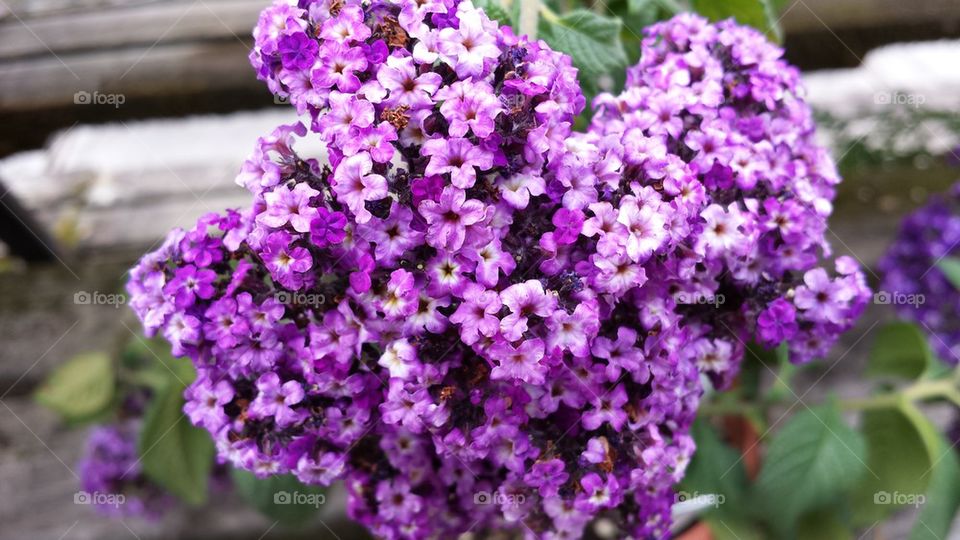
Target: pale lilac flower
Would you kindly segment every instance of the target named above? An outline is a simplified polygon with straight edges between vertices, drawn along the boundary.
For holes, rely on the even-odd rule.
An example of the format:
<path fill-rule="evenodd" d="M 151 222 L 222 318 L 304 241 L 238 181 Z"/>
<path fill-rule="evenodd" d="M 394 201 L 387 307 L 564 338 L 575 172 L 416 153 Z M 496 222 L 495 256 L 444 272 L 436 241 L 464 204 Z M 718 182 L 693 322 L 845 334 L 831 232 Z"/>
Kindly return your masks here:
<path fill-rule="evenodd" d="M 479 200 L 467 200 L 465 191 L 452 186 L 447 186 L 442 192 L 439 201 L 426 200 L 420 203 L 419 212 L 426 219 L 428 226 L 426 236 L 427 243 L 438 249 L 457 250 L 462 246 L 466 237 L 467 227 L 481 222 L 486 214 L 486 208 Z"/>
<path fill-rule="evenodd" d="M 365 206 L 366 202 L 382 199 L 388 195 L 386 179 L 381 175 L 372 173 L 373 163 L 369 154 L 364 152 L 346 158 L 338 167 L 334 175 L 335 184 L 334 190 L 339 200 L 349 208 L 356 218 L 357 223 L 367 223 L 372 216 Z"/>
<path fill-rule="evenodd" d="M 267 206 L 266 212 L 257 215 L 257 221 L 269 227 L 278 228 L 288 223 L 295 231 L 303 233 L 310 231 L 310 223 L 317 214 L 317 209 L 309 204 L 312 198 L 320 194 L 314 189 L 303 183 L 299 183 L 292 189 L 284 185 L 278 186 L 263 196 Z"/>
<path fill-rule="evenodd" d="M 473 186 L 476 180 L 476 169 L 485 170 L 493 166 L 493 156 L 487 151 L 471 143 L 467 138 L 453 138 L 451 139 L 432 139 L 424 143 L 422 153 L 431 158 L 426 168 L 426 174 L 431 175 L 449 174 L 453 185 L 461 189 L 468 189 Z"/>

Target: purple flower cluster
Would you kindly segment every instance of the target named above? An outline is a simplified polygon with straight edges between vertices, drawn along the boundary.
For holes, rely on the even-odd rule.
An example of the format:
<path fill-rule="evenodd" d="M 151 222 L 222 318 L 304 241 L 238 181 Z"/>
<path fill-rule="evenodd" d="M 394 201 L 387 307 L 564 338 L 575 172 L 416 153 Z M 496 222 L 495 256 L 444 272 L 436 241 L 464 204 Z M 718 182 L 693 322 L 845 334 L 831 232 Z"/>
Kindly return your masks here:
<path fill-rule="evenodd" d="M 795 95 L 796 76 L 760 34 L 684 16 L 652 29 L 624 96 L 599 98 L 600 112 L 589 135 L 572 135 L 570 125 L 584 105 L 569 58 L 498 26 L 468 2 L 427 0 L 302 2 L 276 4 L 262 13 L 252 59 L 269 88 L 309 115 L 310 125 L 283 126 L 261 141 L 237 178 L 255 197 L 250 210 L 203 216 L 191 231 L 172 231 L 161 248 L 143 258 L 130 275 L 131 304 L 149 333 L 160 332 L 197 366 L 198 379 L 187 391 L 186 414 L 213 435 L 222 459 L 263 476 L 291 472 L 307 484 L 347 483 L 350 514 L 383 538 L 450 538 L 462 532 L 512 528 L 531 538 L 575 538 L 599 514 L 615 518 L 625 536 L 664 536 L 674 492 L 694 448 L 689 430 L 702 389 L 701 372 L 723 385 L 735 375 L 743 344 L 755 333 L 767 344 L 789 341 L 797 362 L 822 352 L 859 312 L 869 293 L 855 264 L 841 257 L 837 279 L 814 267 L 836 178 L 826 154 L 812 143 L 809 111 Z M 328 163 L 306 158 L 298 150 L 314 136 L 327 145 Z"/>
<path fill-rule="evenodd" d="M 96 510 L 106 516 L 123 517 L 144 517 L 157 520 L 175 502 L 170 494 L 144 476 L 137 451 L 137 438 L 139 431 L 139 420 L 126 420 L 114 424 L 98 426 L 93 429 L 88 437 L 86 450 L 79 466 L 82 492 L 77 494 L 75 502 L 93 505 Z"/>
<path fill-rule="evenodd" d="M 960 257 L 960 183 L 956 183 L 947 194 L 932 197 L 928 203 L 905 218 L 902 223 L 898 236 L 878 263 L 878 269 L 883 277 L 877 301 L 891 304 L 901 318 L 919 322 L 926 333 L 931 347 L 945 362 L 956 366 L 960 357 L 960 293 L 936 265 L 946 257 Z"/>
<path fill-rule="evenodd" d="M 653 251 L 655 260 L 645 264 L 650 281 L 644 286 L 676 301 L 691 342 L 683 351 L 722 386 L 735 372 L 746 342 L 753 338 L 766 346 L 789 343 L 791 361 L 803 362 L 825 354 L 842 331 L 848 330 L 869 299 L 869 290 L 856 262 L 845 256 L 836 260 L 837 278 L 816 265 L 819 258 L 830 254 L 825 234 L 836 183 L 840 180 L 826 150 L 815 143 L 811 111 L 802 98 L 797 70 L 781 59 L 782 50 L 768 43 L 759 32 L 729 20 L 713 24 L 696 15 L 681 15 L 647 29 L 639 65 L 628 70 L 626 90 L 618 96 L 600 95 L 596 100 L 597 113 L 588 134 L 579 137 L 580 156 L 597 156 L 595 175 L 613 195 L 613 203 L 589 180 L 576 192 L 599 217 L 619 205 L 616 228 L 600 234 L 611 255 L 620 254 L 634 264 Z M 666 222 L 669 236 L 660 231 Z M 608 245 L 611 232 L 618 234 Z"/>

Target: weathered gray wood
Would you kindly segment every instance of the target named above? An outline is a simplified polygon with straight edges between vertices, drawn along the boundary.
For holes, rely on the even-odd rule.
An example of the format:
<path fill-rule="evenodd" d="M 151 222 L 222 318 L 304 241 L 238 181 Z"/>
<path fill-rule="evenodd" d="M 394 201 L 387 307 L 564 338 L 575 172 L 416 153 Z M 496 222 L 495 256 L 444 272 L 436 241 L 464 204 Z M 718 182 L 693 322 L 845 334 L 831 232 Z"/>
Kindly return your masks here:
<path fill-rule="evenodd" d="M 64 55 L 76 51 L 136 46 L 148 46 L 192 40 L 200 41 L 236 39 L 252 47 L 251 30 L 264 3 L 260 0 L 231 0 L 218 2 L 169 2 L 114 6 L 74 13 L 52 14 L 29 21 L 23 21 L 11 18 L 0 24 L 0 59 L 30 56 Z"/>
<path fill-rule="evenodd" d="M 234 38 L 225 42 L 170 44 L 153 47 L 139 47 L 117 51 L 102 51 L 59 57 L 48 56 L 2 63 L 0 67 L 0 110 L 34 109 L 60 106 L 111 107 L 113 106 L 74 102 L 77 92 L 123 95 L 124 103 L 129 104 L 136 99 L 147 96 L 195 95 L 199 93 L 243 88 L 253 91 L 262 89 L 262 83 L 256 80 L 247 58 L 248 48 Z M 263 90 L 265 105 L 271 102 L 268 94 Z"/>
<path fill-rule="evenodd" d="M 110 247 L 130 247 L 148 245 L 161 238 L 165 232 L 175 227 L 188 228 L 194 225 L 198 217 L 209 212 L 220 212 L 227 208 L 241 208 L 249 205 L 249 196 L 239 191 L 230 190 L 230 192 L 210 193 L 197 200 L 190 196 L 183 198 L 172 198 L 152 204 L 146 203 L 138 206 L 105 209 L 86 213 L 78 226 L 88 239 L 83 243 L 86 249 Z"/>
<path fill-rule="evenodd" d="M 960 21 L 960 10 L 954 0 L 869 0 L 789 0 L 784 3 L 781 22 L 788 33 L 793 32 L 822 31 L 825 27 L 835 32 L 843 29 L 931 22 L 941 22 Z"/>
<path fill-rule="evenodd" d="M 6 10 L 0 4 L 0 19 L 15 18 L 12 14 L 24 21 L 29 21 L 33 18 L 54 14 L 76 12 L 120 6 L 132 6 L 156 3 L 167 1 L 185 1 L 183 0 L 5 0 Z"/>

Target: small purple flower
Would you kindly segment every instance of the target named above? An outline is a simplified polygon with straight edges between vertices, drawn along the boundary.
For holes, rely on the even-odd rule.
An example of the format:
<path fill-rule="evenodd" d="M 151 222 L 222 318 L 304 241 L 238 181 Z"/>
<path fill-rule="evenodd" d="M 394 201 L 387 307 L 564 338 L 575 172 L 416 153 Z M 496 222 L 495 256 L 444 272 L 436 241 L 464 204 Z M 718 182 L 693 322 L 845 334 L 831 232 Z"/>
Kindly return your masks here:
<path fill-rule="evenodd" d="M 823 268 L 816 268 L 806 273 L 803 279 L 804 285 L 797 288 L 794 303 L 798 309 L 805 310 L 813 319 L 833 322 L 838 324 L 842 323 L 845 317 L 845 303 L 853 297 L 852 293 L 832 281 Z"/>
<path fill-rule="evenodd" d="M 425 156 L 432 156 L 425 170 L 427 175 L 435 175 L 450 174 L 451 181 L 454 186 L 461 189 L 470 189 L 476 181 L 476 168 L 483 170 L 489 169 L 493 164 L 493 156 L 487 151 L 471 143 L 467 138 L 452 138 L 450 139 L 431 139 L 424 144 L 422 151 Z"/>
<path fill-rule="evenodd" d="M 455 251 L 462 247 L 466 238 L 467 228 L 482 221 L 486 215 L 486 209 L 483 203 L 474 199 L 467 200 L 465 191 L 452 186 L 448 186 L 443 189 L 439 201 L 427 200 L 422 201 L 419 206 L 420 214 L 426 219 L 428 227 L 426 237 L 427 243 L 438 249 L 445 249 Z"/>
<path fill-rule="evenodd" d="M 394 155 L 394 147 L 392 143 L 397 140 L 396 130 L 387 122 L 382 122 L 378 125 L 360 129 L 344 146 L 344 154 L 350 156 L 366 151 L 376 163 L 388 163 Z"/>
<path fill-rule="evenodd" d="M 554 238 L 557 243 L 563 245 L 571 244 L 575 242 L 581 231 L 584 223 L 584 214 L 579 210 L 570 210 L 566 208 L 559 208 L 552 218 L 552 222 L 556 229 L 554 233 Z"/>
<path fill-rule="evenodd" d="M 237 309 L 238 305 L 236 300 L 231 297 L 224 297 L 214 302 L 206 311 L 203 316 L 208 320 L 203 326 L 203 332 L 209 338 L 215 340 L 218 347 L 227 350 L 237 345 L 240 339 L 249 332 L 249 327 L 244 317 L 239 314 Z"/>
<path fill-rule="evenodd" d="M 349 136 L 356 129 L 361 129 L 373 125 L 376 113 L 372 103 L 364 99 L 360 99 L 348 93 L 332 93 L 329 98 L 330 104 L 330 110 L 321 118 L 317 122 L 317 128 L 326 136 L 333 139 L 338 139 Z"/>
<path fill-rule="evenodd" d="M 496 44 L 497 37 L 484 26 L 486 15 L 479 11 L 467 8 L 471 4 L 460 4 L 457 13 L 459 28 L 444 28 L 439 35 L 440 40 L 439 47 L 442 59 L 456 70 L 458 76 L 463 77 L 471 76 L 479 77 L 484 73 L 487 62 L 495 59 L 500 55 L 500 51 Z"/>
<path fill-rule="evenodd" d="M 95 427 L 88 437 L 83 457 L 78 466 L 79 471 L 81 492 L 76 495 L 86 504 L 93 504 L 96 511 L 106 516 L 123 518 L 136 517 L 157 520 L 175 503 L 175 499 L 158 485 L 144 475 L 137 450 L 139 423 L 135 420 L 129 420 L 120 423 Z"/>
<path fill-rule="evenodd" d="M 216 273 L 208 269 L 199 269 L 192 265 L 187 265 L 176 270 L 174 278 L 163 288 L 165 293 L 175 297 L 175 305 L 179 308 L 186 308 L 194 304 L 197 298 L 208 299 L 214 295 L 215 291 L 213 284 L 217 278 Z"/>
<path fill-rule="evenodd" d="M 541 339 L 530 339 L 523 342 L 517 347 L 507 342 L 500 342 L 492 348 L 491 354 L 498 362 L 491 372 L 490 376 L 492 380 L 508 380 L 517 379 L 532 384 L 538 385 L 544 383 L 547 367 L 540 362 L 544 355 L 545 348 L 544 343 Z"/>
<path fill-rule="evenodd" d="M 476 263 L 475 274 L 479 283 L 488 287 L 495 287 L 499 281 L 501 271 L 505 276 L 509 276 L 516 267 L 516 261 L 511 255 L 503 250 L 501 240 L 495 239 L 488 244 L 475 252 L 467 252 L 467 257 L 473 259 Z"/>
<path fill-rule="evenodd" d="M 324 39 L 342 43 L 359 42 L 366 40 L 371 35 L 372 31 L 368 26 L 364 24 L 364 16 L 363 11 L 359 5 L 349 5 L 342 8 L 336 17 L 331 18 L 324 22 L 319 36 Z"/>
<path fill-rule="evenodd" d="M 482 286 L 472 284 L 463 289 L 463 301 L 454 313 L 450 317 L 450 322 L 459 325 L 461 338 L 466 344 L 471 345 L 479 340 L 481 336 L 492 337 L 499 331 L 500 321 L 497 315 L 502 305 L 499 296 L 495 291 L 486 289 Z"/>
<path fill-rule="evenodd" d="M 352 289 L 356 292 L 361 294 L 369 290 L 371 286 L 370 272 L 374 269 L 375 265 L 373 258 L 368 254 L 364 254 L 359 258 L 357 270 L 351 273 L 349 277 L 349 281 Z"/>
<path fill-rule="evenodd" d="M 381 199 L 387 196 L 387 182 L 383 176 L 372 173 L 373 165 L 370 154 L 363 152 L 347 158 L 337 168 L 334 178 L 335 182 L 334 190 L 339 201 L 347 206 L 355 216 L 357 223 L 365 223 L 372 218 L 372 214 L 367 210 L 365 205 L 366 201 L 373 201 Z"/>
<path fill-rule="evenodd" d="M 200 228 L 199 227 L 185 234 L 180 244 L 184 261 L 192 263 L 199 267 L 207 267 L 216 262 L 222 261 L 221 239 L 209 236 L 206 231 L 206 227 Z"/>
<path fill-rule="evenodd" d="M 347 221 L 343 213 L 335 211 L 331 212 L 325 208 L 318 208 L 316 215 L 310 224 L 311 241 L 318 247 L 324 247 L 341 243 L 344 239 L 346 235 L 345 228 Z"/>
<path fill-rule="evenodd" d="M 293 70 L 298 69 L 305 69 L 313 65 L 316 59 L 319 45 L 316 41 L 310 38 L 303 32 L 297 32 L 280 38 L 278 46 L 278 50 L 284 68 Z"/>
<path fill-rule="evenodd" d="M 300 421 L 303 415 L 303 411 L 295 411 L 292 407 L 300 403 L 304 398 L 304 391 L 302 385 L 296 381 L 286 381 L 281 385 L 278 374 L 270 372 L 260 376 L 256 383 L 258 393 L 256 399 L 250 404 L 249 413 L 253 418 L 265 419 L 272 418 L 279 427 L 283 428 Z"/>
<path fill-rule="evenodd" d="M 229 419 L 225 413 L 223 407 L 232 401 L 235 395 L 233 388 L 228 381 L 220 381 L 214 385 L 210 380 L 200 378 L 187 389 L 185 393 L 186 402 L 184 406 L 184 411 L 194 425 L 205 427 L 212 432 L 216 432 L 228 423 Z"/>
<path fill-rule="evenodd" d="M 767 344 L 774 345 L 792 338 L 798 330 L 796 322 L 796 310 L 790 302 L 783 298 L 778 298 L 760 313 L 757 321 L 758 335 Z"/>
<path fill-rule="evenodd" d="M 540 461 L 534 464 L 531 470 L 524 477 L 524 482 L 538 490 L 539 494 L 543 497 L 547 497 L 558 494 L 559 489 L 567 480 L 570 476 L 564 470 L 564 462 L 558 458 L 545 461 Z"/>
<path fill-rule="evenodd" d="M 456 137 L 464 137 L 471 131 L 476 137 L 487 138 L 494 130 L 496 117 L 503 111 L 503 107 L 495 95 L 492 87 L 487 82 L 457 81 L 450 86 L 442 88 L 436 95 L 437 99 L 444 101 L 440 111 L 449 123 L 449 135 Z"/>
<path fill-rule="evenodd" d="M 537 280 L 529 280 L 525 282 L 512 285 L 501 292 L 500 297 L 503 304 L 511 312 L 501 320 L 501 331 L 506 338 L 512 340 L 517 340 L 527 331 L 529 317 L 534 315 L 545 318 L 549 318 L 557 308 L 557 297 L 545 291 L 541 282 Z"/>
<path fill-rule="evenodd" d="M 302 278 L 299 274 L 306 272 L 313 266 L 313 260 L 309 252 L 306 248 L 291 245 L 292 236 L 282 230 L 271 234 L 267 237 L 263 255 L 263 260 L 268 270 L 282 283 L 294 289 L 298 289 L 302 283 Z"/>
<path fill-rule="evenodd" d="M 322 88 L 330 88 L 335 87 L 341 92 L 353 92 L 360 88 L 361 82 L 356 73 L 365 70 L 367 66 L 367 60 L 362 49 L 337 42 L 325 43 L 319 52 L 320 65 L 311 71 L 310 80 L 315 87 Z"/>
<path fill-rule="evenodd" d="M 624 386 L 620 383 L 610 392 L 593 398 L 592 403 L 594 408 L 585 413 L 582 418 L 582 424 L 584 428 L 591 431 L 599 429 L 602 424 L 608 423 L 613 430 L 620 432 L 627 420 L 627 416 L 623 406 L 629 401 Z"/>
<path fill-rule="evenodd" d="M 607 475 L 606 482 L 597 473 L 589 473 L 579 480 L 582 491 L 577 497 L 575 506 L 582 511 L 594 511 L 600 508 L 609 508 L 618 505 L 621 497 L 618 483 L 614 475 Z"/>
<path fill-rule="evenodd" d="M 414 206 L 419 207 L 420 203 L 425 200 L 429 200 L 438 201 L 444 186 L 444 181 L 442 177 L 434 175 L 415 179 L 411 183 L 411 192 L 413 196 Z"/>
<path fill-rule="evenodd" d="M 377 71 L 377 80 L 388 93 L 387 102 L 392 106 L 403 106 L 412 109 L 420 109 L 432 106 L 431 96 L 436 92 L 442 83 L 442 78 L 436 73 L 428 71 L 419 75 L 412 58 L 407 57 L 389 56 L 384 67 Z"/>
<path fill-rule="evenodd" d="M 257 215 L 257 222 L 272 228 L 280 228 L 288 223 L 297 232 L 304 233 L 310 231 L 310 224 L 317 212 L 315 207 L 310 206 L 311 199 L 320 194 L 317 190 L 310 188 L 306 183 L 299 183 L 292 189 L 284 185 L 278 186 L 272 191 L 265 194 L 264 199 L 267 205 L 266 211 Z"/>
<path fill-rule="evenodd" d="M 385 519 L 394 520 L 401 522 L 409 520 L 412 516 L 419 512 L 423 503 L 420 497 L 412 492 L 411 487 L 403 480 L 385 481 L 379 483 L 376 490 L 376 498 L 379 504 L 379 510 L 383 515 Z"/>
<path fill-rule="evenodd" d="M 414 277 L 412 273 L 402 269 L 397 269 L 390 274 L 390 279 L 386 286 L 384 298 L 380 304 L 380 308 L 388 318 L 410 317 L 417 308 L 418 292 L 415 288 Z"/>

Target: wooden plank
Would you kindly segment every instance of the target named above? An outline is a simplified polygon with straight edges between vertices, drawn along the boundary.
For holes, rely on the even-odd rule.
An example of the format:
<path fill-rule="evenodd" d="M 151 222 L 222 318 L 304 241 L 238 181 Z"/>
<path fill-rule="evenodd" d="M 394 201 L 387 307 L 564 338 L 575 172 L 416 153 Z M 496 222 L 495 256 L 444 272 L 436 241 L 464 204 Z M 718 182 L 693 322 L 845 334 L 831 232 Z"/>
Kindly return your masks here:
<path fill-rule="evenodd" d="M 198 193 L 199 199 L 189 196 L 157 201 L 144 200 L 142 205 L 130 205 L 85 211 L 77 225 L 83 236 L 81 244 L 86 249 L 149 246 L 158 242 L 171 229 L 176 227 L 188 228 L 194 225 L 198 217 L 209 212 L 220 212 L 228 208 L 243 208 L 250 204 L 250 194 L 239 188 L 234 189 L 227 188 L 203 194 Z"/>
<path fill-rule="evenodd" d="M 57 57 L 47 57 L 0 63 L 0 112 L 72 105 L 110 108 L 115 105 L 90 103 L 94 92 L 110 97 L 122 96 L 124 106 L 139 97 L 162 95 L 185 95 L 222 90 L 245 89 L 252 91 L 263 89 L 263 84 L 256 79 L 247 57 L 248 49 L 233 37 L 228 42 L 173 44 L 125 49 L 121 51 L 95 52 Z M 270 103 L 265 90 L 264 105 Z"/>
<path fill-rule="evenodd" d="M 945 24 L 960 21 L 960 11 L 955 0 L 873 0 L 869 1 L 859 0 L 789 0 L 783 3 L 781 23 L 787 33 L 817 32 L 827 30 L 834 32 L 851 28 L 862 28 L 909 24 L 916 24 L 939 21 Z"/>
<path fill-rule="evenodd" d="M 182 0 L 4 0 L 4 4 L 0 4 L 0 19 L 10 18 L 14 19 L 18 18 L 25 21 L 51 14 L 84 12 L 88 10 L 101 9 L 116 6 L 127 6 L 140 5 L 170 1 L 184 1 Z"/>
<path fill-rule="evenodd" d="M 114 6 L 82 12 L 50 15 L 30 21 L 22 21 L 11 18 L 0 24 L 0 59 L 34 56 L 63 55 L 71 51 L 99 49 L 137 45 L 147 47 L 152 45 L 195 40 L 236 39 L 252 47 L 251 30 L 256 23 L 259 11 L 266 5 L 260 0 L 230 0 L 216 3 L 196 2 L 172 2 Z"/>

